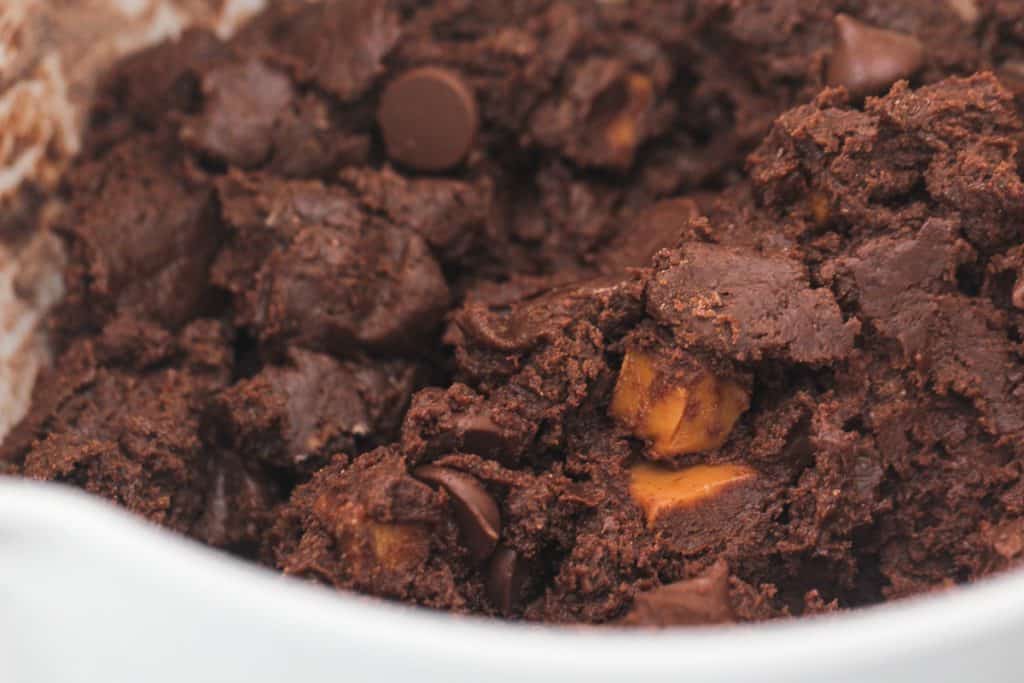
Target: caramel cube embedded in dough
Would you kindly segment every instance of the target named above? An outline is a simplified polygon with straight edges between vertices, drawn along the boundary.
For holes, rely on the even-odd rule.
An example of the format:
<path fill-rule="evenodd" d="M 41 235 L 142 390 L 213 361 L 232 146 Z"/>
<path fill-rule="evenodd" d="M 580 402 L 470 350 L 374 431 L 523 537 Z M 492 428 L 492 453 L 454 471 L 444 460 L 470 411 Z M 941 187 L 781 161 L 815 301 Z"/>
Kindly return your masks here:
<path fill-rule="evenodd" d="M 827 195 L 820 193 L 813 193 L 810 197 L 810 206 L 812 215 L 815 221 L 820 225 L 827 223 L 831 215 L 831 210 L 830 201 Z"/>
<path fill-rule="evenodd" d="M 340 500 L 334 495 L 320 495 L 313 505 L 313 514 L 325 527 L 333 538 L 334 546 L 338 553 L 345 558 L 345 567 L 350 577 L 365 577 L 383 571 L 392 574 L 401 574 L 412 570 L 424 562 L 429 554 L 430 531 L 420 523 L 380 522 L 369 518 L 364 507 L 358 502 Z"/>
<path fill-rule="evenodd" d="M 624 359 L 610 405 L 611 415 L 629 427 L 637 436 L 651 440 L 650 457 L 655 458 L 698 452 L 719 447 L 725 442 L 736 421 L 749 405 L 748 393 L 735 381 L 719 379 L 696 363 L 689 368 L 667 367 L 670 361 L 650 353 L 630 349 Z"/>
<path fill-rule="evenodd" d="M 625 103 L 622 110 L 609 121 L 604 131 L 607 144 L 616 153 L 619 163 L 627 164 L 631 161 L 639 140 L 640 132 L 638 128 L 642 119 L 654 104 L 654 86 L 650 78 L 642 74 L 634 73 L 628 75 L 625 81 Z"/>
<path fill-rule="evenodd" d="M 625 100 L 622 108 L 604 124 L 603 136 L 613 163 L 618 166 L 629 166 L 633 161 L 637 146 L 641 141 L 643 120 L 654 106 L 654 85 L 650 78 L 641 74 L 629 74 L 623 86 Z"/>
<path fill-rule="evenodd" d="M 704 505 L 731 488 L 754 481 L 756 473 L 751 467 L 735 464 L 699 465 L 677 470 L 654 464 L 642 462 L 632 466 L 630 474 L 630 494 L 639 507 L 645 512 L 648 524 L 653 525 L 666 513 L 683 510 L 688 508 L 695 509 Z"/>
<path fill-rule="evenodd" d="M 423 529 L 413 524 L 388 524 L 376 522 L 368 522 L 372 549 L 374 555 L 379 563 L 387 569 L 398 570 L 407 565 L 415 565 L 421 553 L 419 546 L 424 545 L 426 536 Z"/>

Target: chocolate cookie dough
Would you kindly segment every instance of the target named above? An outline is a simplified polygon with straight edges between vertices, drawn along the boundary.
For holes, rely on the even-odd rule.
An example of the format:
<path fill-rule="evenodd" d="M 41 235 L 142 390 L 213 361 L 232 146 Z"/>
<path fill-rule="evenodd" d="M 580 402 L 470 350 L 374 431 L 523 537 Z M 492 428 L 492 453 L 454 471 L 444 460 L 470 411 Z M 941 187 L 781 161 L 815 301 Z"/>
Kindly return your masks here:
<path fill-rule="evenodd" d="M 58 228 L 68 247 L 67 296 L 52 325 L 59 356 L 35 392 L 34 407 L 0 451 L 0 470 L 80 486 L 165 526 L 302 579 L 431 608 L 548 623 L 662 627 L 756 621 L 854 608 L 965 583 L 1014 566 L 1024 557 L 1024 153 L 1024 11 L 1007 2 L 632 0 L 628 2 L 289 0 L 275 3 L 229 42 L 195 31 L 122 62 L 109 77 L 82 156 L 67 181 L 68 209 Z"/>

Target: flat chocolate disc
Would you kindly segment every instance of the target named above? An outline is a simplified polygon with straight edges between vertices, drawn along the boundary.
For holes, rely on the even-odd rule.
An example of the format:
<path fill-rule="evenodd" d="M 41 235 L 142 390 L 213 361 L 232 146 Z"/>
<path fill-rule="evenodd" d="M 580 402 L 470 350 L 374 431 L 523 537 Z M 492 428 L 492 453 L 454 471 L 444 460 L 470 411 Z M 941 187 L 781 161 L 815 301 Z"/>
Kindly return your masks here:
<path fill-rule="evenodd" d="M 465 157 L 474 141 L 479 123 L 479 115 L 474 93 L 459 75 L 446 69 L 433 67 L 423 67 L 408 71 L 390 83 L 383 92 L 378 111 L 378 121 L 389 157 L 393 160 L 418 170 L 437 171 L 448 169 L 460 163 Z"/>

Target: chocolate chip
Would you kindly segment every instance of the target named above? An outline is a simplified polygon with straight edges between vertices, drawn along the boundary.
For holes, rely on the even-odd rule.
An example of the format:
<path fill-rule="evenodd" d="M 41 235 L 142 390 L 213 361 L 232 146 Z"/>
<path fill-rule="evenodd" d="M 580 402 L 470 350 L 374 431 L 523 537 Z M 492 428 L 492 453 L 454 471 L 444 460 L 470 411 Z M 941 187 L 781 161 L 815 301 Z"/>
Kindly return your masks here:
<path fill-rule="evenodd" d="M 867 25 L 845 14 L 838 14 L 834 20 L 836 37 L 827 77 L 830 85 L 843 86 L 855 97 L 882 93 L 898 80 L 909 78 L 924 65 L 924 45 L 913 36 Z"/>
<path fill-rule="evenodd" d="M 501 523 L 499 510 L 497 504 L 479 481 L 471 475 L 448 468 L 432 465 L 424 465 L 417 468 L 412 474 L 425 482 L 443 487 L 451 497 L 457 520 L 466 544 L 474 558 L 481 562 L 487 559 L 494 552 L 500 533 Z"/>
<path fill-rule="evenodd" d="M 461 433 L 462 450 L 494 459 L 495 454 L 503 453 L 509 446 L 508 441 L 504 436 L 500 427 L 486 414 L 476 413 L 466 415 L 459 418 L 457 427 Z"/>
<path fill-rule="evenodd" d="M 378 114 L 378 121 L 390 159 L 419 170 L 430 171 L 444 170 L 456 165 L 464 159 L 474 141 L 479 123 L 479 115 L 474 94 L 458 74 L 442 68 L 424 67 L 408 71 L 390 83 L 382 94 Z"/>
<path fill-rule="evenodd" d="M 508 615 L 522 598 L 522 590 L 527 578 L 527 565 L 520 558 L 516 551 L 503 546 L 496 551 L 489 565 L 486 587 L 488 596 L 494 606 L 503 614 Z"/>
<path fill-rule="evenodd" d="M 719 560 L 703 574 L 695 578 L 666 585 L 637 595 L 629 613 L 622 619 L 622 623 L 631 625 L 661 627 L 683 625 L 705 625 L 735 622 L 735 615 L 729 600 L 728 567 L 724 560 Z"/>

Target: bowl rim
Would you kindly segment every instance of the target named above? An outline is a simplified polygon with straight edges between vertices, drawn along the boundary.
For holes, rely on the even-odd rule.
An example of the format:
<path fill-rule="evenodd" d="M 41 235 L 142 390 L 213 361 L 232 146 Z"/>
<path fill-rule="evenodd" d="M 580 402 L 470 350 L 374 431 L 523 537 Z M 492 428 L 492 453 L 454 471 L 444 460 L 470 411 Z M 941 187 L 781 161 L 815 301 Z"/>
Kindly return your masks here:
<path fill-rule="evenodd" d="M 381 647 L 429 662 L 458 660 L 468 665 L 502 666 L 518 672 L 571 672 L 575 676 L 591 672 L 602 676 L 663 676 L 669 673 L 712 671 L 722 677 L 766 670 L 777 676 L 813 670 L 830 671 L 847 661 L 866 667 L 907 660 L 948 649 L 964 649 L 1024 629 L 1024 571 L 1011 571 L 956 589 L 836 614 L 734 626 L 662 630 L 547 626 L 444 613 L 348 594 L 281 575 L 152 525 L 94 496 L 66 486 L 0 477 L 0 540 L 15 533 L 24 543 L 60 543 L 62 552 L 104 553 L 131 570 L 147 572 L 202 600 L 211 610 L 238 604 L 329 642 L 337 637 L 367 648 Z M 742 641 L 742 656 L 737 656 L 737 643 Z"/>

